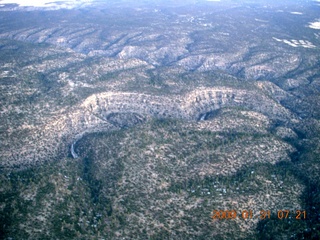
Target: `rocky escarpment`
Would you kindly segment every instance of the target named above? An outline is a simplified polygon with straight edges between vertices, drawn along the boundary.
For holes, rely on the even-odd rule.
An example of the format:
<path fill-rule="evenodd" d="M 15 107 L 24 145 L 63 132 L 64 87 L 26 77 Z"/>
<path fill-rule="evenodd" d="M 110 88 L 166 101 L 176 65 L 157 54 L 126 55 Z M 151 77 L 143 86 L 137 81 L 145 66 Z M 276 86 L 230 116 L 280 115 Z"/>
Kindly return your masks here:
<path fill-rule="evenodd" d="M 259 91 L 227 88 L 212 88 L 210 89 L 200 89 L 193 91 L 189 94 L 184 97 L 185 103 L 181 106 L 188 114 L 192 119 L 201 119 L 206 114 L 218 109 L 225 107 L 236 107 L 248 109 L 256 111 L 262 113 L 272 119 L 277 119 L 285 121 L 292 119 L 293 115 L 279 103 L 273 99 L 264 94 Z"/>
<path fill-rule="evenodd" d="M 61 112 L 44 125 L 30 131 L 26 135 L 26 139 L 19 149 L 14 145 L 15 151 L 11 148 L 7 151 L 1 152 L 1 163 L 2 167 L 8 167 L 26 165 L 53 158 L 59 154 L 66 154 L 69 147 L 71 146 L 71 152 L 74 157 L 78 157 L 73 148 L 73 143 L 77 142 L 84 135 L 88 133 L 102 131 L 107 131 L 124 127 L 129 127 L 147 120 L 151 118 L 167 118 L 180 119 L 190 121 L 206 120 L 208 115 L 214 111 L 222 108 L 233 107 L 258 112 L 270 119 L 286 122 L 294 118 L 293 114 L 279 103 L 259 90 L 254 88 L 250 90 L 222 87 L 216 87 L 214 88 L 199 88 L 183 95 L 159 96 L 144 93 L 122 92 L 105 92 L 91 95 L 80 104 L 70 109 Z"/>
<path fill-rule="evenodd" d="M 253 90 L 238 89 L 225 87 L 216 87 L 212 88 L 200 88 L 189 92 L 182 96 L 155 96 L 147 94 L 135 93 L 109 92 L 92 95 L 83 102 L 80 107 L 89 111 L 91 115 L 97 116 L 106 121 L 109 115 L 114 113 L 127 112 L 139 114 L 143 116 L 158 117 L 180 118 L 188 120 L 200 120 L 203 115 L 209 112 L 225 107 L 237 107 L 260 112 L 272 119 L 287 121 L 294 117 L 292 113 L 275 100 L 259 91 L 257 89 Z"/>

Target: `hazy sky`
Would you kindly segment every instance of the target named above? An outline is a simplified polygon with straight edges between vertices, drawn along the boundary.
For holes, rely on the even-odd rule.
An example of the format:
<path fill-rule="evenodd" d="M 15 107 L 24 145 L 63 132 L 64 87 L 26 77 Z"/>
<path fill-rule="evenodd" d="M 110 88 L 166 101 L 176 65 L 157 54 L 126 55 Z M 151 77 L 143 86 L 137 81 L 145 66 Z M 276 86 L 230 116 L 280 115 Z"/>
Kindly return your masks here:
<path fill-rule="evenodd" d="M 0 5 L 7 4 L 17 4 L 22 7 L 37 7 L 53 9 L 66 8 L 73 8 L 80 5 L 86 5 L 95 2 L 95 0 L 0 0 Z M 220 0 L 204 0 L 202 1 L 218 2 L 222 0 Z M 130 0 L 133 2 L 139 2 L 139 0 Z M 109 0 L 105 0 L 106 3 Z M 104 2 L 102 1 L 100 0 L 100 2 Z M 170 0 L 171 3 L 172 0 Z"/>
<path fill-rule="evenodd" d="M 95 0 L 0 0 L 0 5 L 7 4 L 17 4 L 23 7 L 41 7 L 54 9 L 61 8 L 72 8 L 81 5 L 86 5 L 95 2 Z M 223 0 L 204 0 L 202 1 L 216 2 L 225 1 Z M 320 0 L 310 0 L 314 2 L 315 2 L 319 4 Z M 130 0 L 133 2 L 139 2 L 139 0 Z M 255 0 L 258 2 L 264 0 Z M 169 3 L 173 0 L 168 0 Z M 104 1 L 100 0 L 100 3 Z M 106 3 L 109 0 L 105 0 Z M 243 0 L 237 0 L 240 2 Z M 292 0 L 293 3 L 296 0 Z M 250 0 L 253 2 L 254 2 L 254 0 Z M 268 2 L 268 0 L 263 1 Z M 278 0 L 274 0 L 272 1 L 276 1 Z M 304 1 L 308 2 L 308 0 Z M 286 2 L 289 0 L 285 1 Z"/>
<path fill-rule="evenodd" d="M 3 4 L 17 4 L 23 7 L 36 7 L 55 8 L 71 8 L 80 5 L 84 4 L 88 4 L 93 2 L 96 0 L 0 0 L 0 5 Z M 202 0 L 205 1 L 218 2 L 222 0 Z M 131 0 L 134 2 L 140 0 Z M 109 0 L 105 0 L 106 3 Z"/>

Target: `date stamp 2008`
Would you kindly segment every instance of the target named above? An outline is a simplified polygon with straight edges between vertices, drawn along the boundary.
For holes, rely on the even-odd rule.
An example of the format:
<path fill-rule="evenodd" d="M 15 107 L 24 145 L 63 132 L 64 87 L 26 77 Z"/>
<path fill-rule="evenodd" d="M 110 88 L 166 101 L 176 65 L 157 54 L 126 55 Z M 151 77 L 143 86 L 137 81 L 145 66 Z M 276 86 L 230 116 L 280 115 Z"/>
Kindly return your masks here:
<path fill-rule="evenodd" d="M 217 219 L 234 219 L 238 218 L 243 219 L 258 219 L 262 220 L 267 219 L 271 219 L 271 210 L 260 210 L 260 212 L 255 212 L 252 210 L 244 210 L 240 211 L 232 210 L 214 210 L 213 209 L 211 218 L 214 220 Z M 291 219 L 302 220 L 307 218 L 307 214 L 305 210 L 294 210 L 296 211 L 288 210 L 278 210 L 276 213 L 274 218 L 279 219 Z"/>

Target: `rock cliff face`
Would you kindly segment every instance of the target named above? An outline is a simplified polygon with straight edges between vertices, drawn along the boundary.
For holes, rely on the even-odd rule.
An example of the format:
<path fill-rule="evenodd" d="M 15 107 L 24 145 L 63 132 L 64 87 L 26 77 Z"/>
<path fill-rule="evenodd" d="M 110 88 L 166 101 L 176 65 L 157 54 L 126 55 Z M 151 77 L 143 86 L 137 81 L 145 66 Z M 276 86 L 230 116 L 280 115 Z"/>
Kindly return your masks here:
<path fill-rule="evenodd" d="M 184 97 L 184 104 L 182 104 L 182 109 L 184 109 L 192 119 L 198 119 L 202 117 L 206 114 L 210 112 L 221 108 L 228 107 L 237 107 L 246 109 L 251 110 L 262 113 L 272 119 L 287 120 L 291 119 L 293 116 L 290 112 L 274 100 L 266 95 L 261 93 L 260 91 L 226 88 L 213 88 L 211 89 L 199 89 L 191 92 Z"/>
<path fill-rule="evenodd" d="M 287 122 L 294 119 L 294 115 L 275 100 L 269 97 L 258 89 L 254 90 L 250 90 L 222 87 L 217 87 L 213 88 L 199 88 L 193 91 L 188 92 L 181 96 L 174 95 L 164 96 L 158 96 L 144 93 L 122 92 L 105 92 L 91 95 L 67 113 L 63 113 L 56 116 L 49 122 L 26 136 L 30 140 L 24 144 L 21 149 L 9 150 L 9 152 L 2 152 L 2 158 L 1 165 L 5 167 L 26 165 L 56 157 L 59 154 L 66 153 L 66 149 L 71 147 L 71 153 L 75 158 L 77 155 L 73 148 L 73 144 L 86 134 L 92 132 L 106 131 L 119 128 L 132 126 L 152 118 L 168 118 L 185 120 L 190 121 L 207 120 L 207 116 L 214 111 L 224 108 L 238 108 L 260 113 L 272 120 L 279 120 L 283 122 Z"/>
<path fill-rule="evenodd" d="M 134 93 L 109 92 L 105 93 L 95 94 L 87 98 L 78 108 L 83 109 L 91 116 L 99 117 L 103 121 L 109 121 L 112 114 L 117 113 L 133 113 L 139 115 L 141 119 L 146 117 L 167 118 L 173 118 L 191 120 L 200 120 L 205 114 L 218 109 L 228 107 L 237 107 L 262 113 L 272 119 L 287 121 L 295 116 L 275 100 L 271 98 L 259 91 L 239 89 L 223 87 L 218 87 L 214 88 L 202 88 L 189 92 L 182 96 L 156 96 L 148 94 Z M 91 117 L 84 117 L 87 125 L 91 125 Z M 124 119 L 127 116 L 123 115 Z"/>

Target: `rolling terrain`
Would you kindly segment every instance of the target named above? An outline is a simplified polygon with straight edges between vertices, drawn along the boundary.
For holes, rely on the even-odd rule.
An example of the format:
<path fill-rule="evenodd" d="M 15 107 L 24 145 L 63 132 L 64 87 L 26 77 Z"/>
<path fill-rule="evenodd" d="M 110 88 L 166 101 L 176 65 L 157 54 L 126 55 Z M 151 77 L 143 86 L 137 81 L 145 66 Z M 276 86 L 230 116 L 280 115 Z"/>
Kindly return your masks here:
<path fill-rule="evenodd" d="M 284 2 L 195 1 L 167 3 L 131 2 L 88 3 L 72 8 L 49 8 L 2 5 L 0 11 L 0 239 L 318 239 L 320 232 L 319 138 L 320 134 L 320 32 L 318 28 L 318 2 L 300 1 L 296 3 Z M 213 217 L 214 210 L 235 210 L 238 216 L 234 219 L 218 219 Z M 252 211 L 252 218 L 243 219 L 242 211 Z M 290 210 L 290 214 L 279 219 L 282 210 Z M 261 217 L 261 210 L 270 213 Z M 298 219 L 296 211 L 304 212 Z"/>

